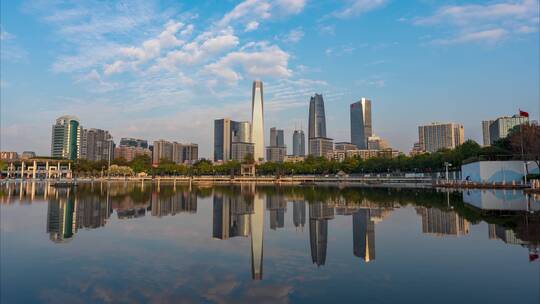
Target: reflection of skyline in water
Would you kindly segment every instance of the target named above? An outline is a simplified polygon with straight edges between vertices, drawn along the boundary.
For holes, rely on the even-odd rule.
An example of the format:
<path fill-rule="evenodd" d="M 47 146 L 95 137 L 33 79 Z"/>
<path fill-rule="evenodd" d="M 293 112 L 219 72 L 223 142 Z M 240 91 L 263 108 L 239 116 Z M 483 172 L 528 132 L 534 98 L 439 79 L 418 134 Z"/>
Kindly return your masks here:
<path fill-rule="evenodd" d="M 308 225 L 310 255 L 313 264 L 323 267 L 327 262 L 329 231 L 329 223 L 339 216 L 351 216 L 352 242 L 352 254 L 367 263 L 376 261 L 376 226 L 387 218 L 394 209 L 410 205 L 415 207 L 422 233 L 440 237 L 469 235 L 470 225 L 478 224 L 478 219 L 468 220 L 465 216 L 474 209 L 464 206 L 458 195 L 452 197 L 453 206 L 446 205 L 447 194 L 427 192 L 425 202 L 415 201 L 406 196 L 399 201 L 392 197 L 402 193 L 362 193 L 343 191 L 319 191 L 308 188 L 284 189 L 273 191 L 253 186 L 231 187 L 220 187 L 203 189 L 140 183 L 99 183 L 82 185 L 73 189 L 55 188 L 43 183 L 23 183 L 4 186 L 0 199 L 3 204 L 10 204 L 18 199 L 22 203 L 30 203 L 34 200 L 42 198 L 48 202 L 46 231 L 54 243 L 70 241 L 82 229 L 94 229 L 104 227 L 115 211 L 119 220 L 128 220 L 149 215 L 158 218 L 181 214 L 196 215 L 199 197 L 212 197 L 212 238 L 222 240 L 238 237 L 250 237 L 252 279 L 260 281 L 263 277 L 263 246 L 265 213 L 269 214 L 268 233 L 277 233 L 286 226 L 286 212 L 292 210 L 292 224 L 297 232 L 304 233 L 304 225 Z M 489 224 L 489 239 L 498 239 L 509 245 L 517 245 L 527 248 L 532 258 L 538 251 L 540 223 L 538 214 L 516 213 L 513 219 L 515 227 L 507 227 L 497 224 Z M 486 198 L 502 196 L 496 193 L 477 196 Z M 410 190 L 411 198 L 423 193 Z M 521 201 L 514 191 L 511 198 Z M 482 201 L 483 207 L 491 203 Z M 494 202 L 498 207 L 502 204 Z"/>
<path fill-rule="evenodd" d="M 458 236 L 467 235 L 469 232 L 469 222 L 453 211 L 447 211 L 434 208 L 428 208 L 420 207 L 416 209 L 417 214 L 421 216 L 422 222 L 422 233 L 427 234 L 431 234 L 437 236 Z"/>

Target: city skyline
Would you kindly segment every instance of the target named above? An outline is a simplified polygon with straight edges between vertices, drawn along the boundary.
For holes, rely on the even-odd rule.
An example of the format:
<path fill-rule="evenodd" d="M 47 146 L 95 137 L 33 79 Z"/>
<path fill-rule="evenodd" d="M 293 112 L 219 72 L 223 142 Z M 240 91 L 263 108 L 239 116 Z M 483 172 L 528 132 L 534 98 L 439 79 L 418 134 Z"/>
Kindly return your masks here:
<path fill-rule="evenodd" d="M 78 116 L 83 124 L 109 131 L 115 138 L 126 137 L 144 138 L 151 142 L 163 138 L 175 138 L 182 142 L 199 142 L 201 157 L 212 158 L 212 123 L 207 117 L 230 117 L 249 122 L 249 92 L 245 89 L 254 78 L 265 82 L 265 123 L 285 129 L 285 142 L 291 142 L 294 125 L 307 125 L 306 102 L 315 92 L 325 95 L 328 137 L 347 142 L 351 130 L 346 120 L 349 104 L 366 95 L 378 103 L 373 112 L 374 129 L 397 149 L 407 152 L 417 136 L 417 126 L 435 121 L 454 121 L 464 125 L 467 137 L 483 143 L 479 121 L 516 113 L 519 108 L 529 112 L 532 120 L 538 120 L 538 0 L 503 0 L 447 5 L 422 1 L 407 3 L 395 1 L 347 1 L 323 4 L 311 1 L 275 1 L 257 12 L 255 5 L 268 1 L 222 2 L 210 7 L 208 3 L 191 4 L 159 3 L 150 1 L 134 2 L 128 7 L 89 2 L 64 6 L 27 1 L 2 1 L 2 20 L 1 145 L 3 150 L 35 150 L 40 156 L 49 152 L 48 131 L 43 127 L 61 115 L 70 114 Z"/>

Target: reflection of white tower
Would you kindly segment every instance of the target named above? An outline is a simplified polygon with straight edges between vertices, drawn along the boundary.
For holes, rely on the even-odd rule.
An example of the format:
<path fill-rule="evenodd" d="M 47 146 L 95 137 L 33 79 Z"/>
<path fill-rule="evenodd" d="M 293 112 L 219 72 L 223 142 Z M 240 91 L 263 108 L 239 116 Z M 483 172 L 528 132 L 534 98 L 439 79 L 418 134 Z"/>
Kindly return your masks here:
<path fill-rule="evenodd" d="M 259 161 L 264 160 L 264 131 L 263 108 L 263 85 L 262 81 L 254 81 L 252 91 L 252 110 L 251 133 L 251 141 L 254 145 L 254 160 Z"/>
<path fill-rule="evenodd" d="M 251 220 L 251 243 L 252 265 L 252 278 L 255 280 L 262 280 L 262 271 L 263 267 L 262 263 L 263 259 L 263 238 L 264 216 L 264 211 L 263 198 L 259 195 L 256 194 L 254 198 L 253 204 L 254 204 L 253 208 L 254 212 L 250 214 Z"/>

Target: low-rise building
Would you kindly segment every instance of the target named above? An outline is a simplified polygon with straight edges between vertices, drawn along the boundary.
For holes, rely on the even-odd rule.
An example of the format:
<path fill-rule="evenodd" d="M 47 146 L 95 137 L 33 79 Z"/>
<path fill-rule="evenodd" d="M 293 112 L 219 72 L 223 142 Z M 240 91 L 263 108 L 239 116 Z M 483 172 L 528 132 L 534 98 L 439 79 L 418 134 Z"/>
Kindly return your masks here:
<path fill-rule="evenodd" d="M 367 146 L 368 150 L 382 150 L 390 148 L 389 144 L 382 138 L 378 136 L 370 136 L 367 141 Z"/>
<path fill-rule="evenodd" d="M 334 146 L 334 150 L 345 151 L 351 150 L 355 150 L 359 148 L 355 145 L 351 143 L 347 142 L 336 142 Z"/>
<path fill-rule="evenodd" d="M 289 155 L 285 156 L 283 161 L 285 162 L 296 163 L 301 162 L 305 160 L 305 156 L 304 156 Z"/>
<path fill-rule="evenodd" d="M 9 161 L 18 160 L 19 158 L 18 154 L 17 152 L 9 151 L 1 151 L 0 154 L 0 160 Z"/>
<path fill-rule="evenodd" d="M 36 153 L 33 151 L 23 151 L 23 153 L 21 155 L 21 159 L 26 160 L 34 158 L 36 158 Z"/>
<path fill-rule="evenodd" d="M 327 157 L 328 153 L 332 152 L 334 150 L 333 139 L 324 137 L 316 137 L 314 138 L 310 138 L 309 141 L 309 147 L 310 155 L 314 156 L 315 157 Z"/>
<path fill-rule="evenodd" d="M 286 147 L 281 147 L 275 146 L 273 147 L 266 147 L 266 160 L 270 162 L 276 162 L 280 163 L 284 161 L 286 154 L 287 154 Z"/>
<path fill-rule="evenodd" d="M 409 154 L 410 156 L 414 156 L 426 153 L 422 146 L 419 142 L 415 142 Z"/>
<path fill-rule="evenodd" d="M 357 149 L 344 151 L 342 150 L 334 150 L 329 152 L 326 156 L 329 160 L 333 160 L 341 162 L 348 158 L 359 158 L 363 160 L 367 160 L 367 159 L 379 157 L 383 158 L 395 158 L 399 156 L 399 151 L 395 150 L 388 148 L 390 149 L 377 150 L 373 150 Z"/>

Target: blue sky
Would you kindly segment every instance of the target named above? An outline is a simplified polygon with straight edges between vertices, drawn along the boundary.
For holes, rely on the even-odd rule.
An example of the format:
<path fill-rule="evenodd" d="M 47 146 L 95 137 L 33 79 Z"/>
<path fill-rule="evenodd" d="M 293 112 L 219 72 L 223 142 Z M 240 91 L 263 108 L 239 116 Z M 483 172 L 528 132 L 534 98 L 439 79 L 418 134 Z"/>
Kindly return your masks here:
<path fill-rule="evenodd" d="M 417 138 L 417 125 L 436 121 L 464 123 L 466 137 L 481 141 L 481 120 L 517 113 L 519 108 L 530 112 L 532 119 L 538 120 L 540 108 L 539 83 L 539 31 L 538 0 L 452 1 L 417 0 L 351 0 L 335 1 L 291 0 L 203 1 L 1 1 L 1 150 L 33 150 L 43 155 L 49 155 L 51 126 L 57 117 L 66 114 L 78 115 L 83 126 L 110 130 L 115 139 L 133 137 L 199 143 L 202 157 L 212 156 L 213 119 L 227 117 L 237 120 L 250 120 L 251 80 L 262 79 L 265 86 L 265 129 L 275 126 L 286 130 L 286 142 L 290 145 L 293 128 L 307 125 L 309 95 L 323 93 L 326 105 L 328 136 L 340 141 L 350 141 L 348 105 L 362 97 L 372 98 L 374 131 L 399 150 L 407 152 Z"/>

